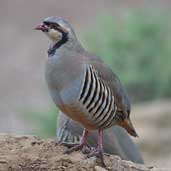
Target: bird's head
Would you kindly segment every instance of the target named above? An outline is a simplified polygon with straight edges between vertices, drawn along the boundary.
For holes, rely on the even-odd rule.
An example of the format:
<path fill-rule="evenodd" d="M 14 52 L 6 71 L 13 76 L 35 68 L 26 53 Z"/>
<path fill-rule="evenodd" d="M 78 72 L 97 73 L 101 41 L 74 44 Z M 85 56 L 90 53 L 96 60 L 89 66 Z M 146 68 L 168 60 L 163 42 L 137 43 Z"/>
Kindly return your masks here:
<path fill-rule="evenodd" d="M 74 32 L 70 24 L 65 20 L 59 17 L 47 17 L 49 18 L 45 18 L 42 23 L 35 27 L 36 30 L 40 30 L 46 34 L 54 43 L 58 43 L 59 42 L 64 43 L 68 41 L 70 39 L 75 39 L 76 37 Z"/>
<path fill-rule="evenodd" d="M 130 111 L 125 112 L 121 111 L 117 111 L 115 117 L 115 118 L 117 125 L 118 125 L 124 128 L 131 136 L 138 137 L 138 134 L 137 134 L 133 125 L 130 119 Z"/>

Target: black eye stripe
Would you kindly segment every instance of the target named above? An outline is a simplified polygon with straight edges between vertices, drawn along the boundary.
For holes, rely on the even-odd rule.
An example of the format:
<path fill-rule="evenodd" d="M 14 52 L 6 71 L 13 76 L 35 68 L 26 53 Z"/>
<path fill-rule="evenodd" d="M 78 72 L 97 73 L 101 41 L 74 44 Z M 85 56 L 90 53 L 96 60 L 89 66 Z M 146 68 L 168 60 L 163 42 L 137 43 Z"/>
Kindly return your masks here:
<path fill-rule="evenodd" d="M 63 34 L 68 34 L 68 31 L 62 27 L 57 23 L 44 21 L 43 24 L 50 28 L 50 29 L 54 29 L 58 31 Z"/>
<path fill-rule="evenodd" d="M 43 22 L 44 25 L 49 26 L 50 26 L 50 23 L 48 22 Z"/>
<path fill-rule="evenodd" d="M 56 23 L 46 22 L 42 22 L 47 26 L 52 28 L 56 28 L 60 27 L 60 25 Z"/>

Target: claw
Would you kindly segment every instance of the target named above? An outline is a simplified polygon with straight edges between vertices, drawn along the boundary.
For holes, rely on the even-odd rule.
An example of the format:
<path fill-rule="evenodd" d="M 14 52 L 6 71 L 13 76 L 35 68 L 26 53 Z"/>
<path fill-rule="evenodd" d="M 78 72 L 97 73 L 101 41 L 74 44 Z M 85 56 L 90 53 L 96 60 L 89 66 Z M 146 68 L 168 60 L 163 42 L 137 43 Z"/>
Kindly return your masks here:
<path fill-rule="evenodd" d="M 87 144 L 83 146 L 82 150 L 81 150 L 83 154 L 89 154 L 92 150 L 91 146 Z"/>
<path fill-rule="evenodd" d="M 69 154 L 75 151 L 77 151 L 82 150 L 84 145 L 82 144 L 78 144 L 80 145 L 76 145 L 68 149 L 63 153 L 65 154 Z"/>
<path fill-rule="evenodd" d="M 91 151 L 91 147 L 87 144 L 75 144 L 74 146 L 72 145 L 73 146 L 69 148 L 63 153 L 65 154 L 69 154 L 75 151 L 77 151 L 81 150 L 83 154 L 89 154 Z"/>
<path fill-rule="evenodd" d="M 81 150 L 85 147 L 83 146 L 88 146 L 86 144 L 86 140 L 88 133 L 89 132 L 85 129 L 84 129 L 81 140 L 80 144 L 76 145 L 75 145 L 72 147 L 68 149 L 63 153 L 68 154 L 70 154 L 72 152 Z"/>
<path fill-rule="evenodd" d="M 103 152 L 99 149 L 95 149 L 95 150 L 88 154 L 87 157 L 88 158 L 92 157 L 96 157 L 100 159 L 100 163 L 102 167 L 106 167 L 105 163 L 104 162 Z"/>

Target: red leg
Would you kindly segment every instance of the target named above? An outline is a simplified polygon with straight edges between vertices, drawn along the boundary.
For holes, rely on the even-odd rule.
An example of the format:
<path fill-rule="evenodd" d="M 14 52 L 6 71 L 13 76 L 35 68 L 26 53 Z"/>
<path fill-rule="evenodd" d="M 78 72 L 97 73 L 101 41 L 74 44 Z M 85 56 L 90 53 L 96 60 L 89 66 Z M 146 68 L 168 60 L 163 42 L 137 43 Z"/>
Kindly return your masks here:
<path fill-rule="evenodd" d="M 98 130 L 98 144 L 97 148 L 103 153 L 103 134 L 102 130 Z"/>
<path fill-rule="evenodd" d="M 84 128 L 81 139 L 80 144 L 73 146 L 73 147 L 66 150 L 65 153 L 68 154 L 74 151 L 82 150 L 85 145 L 86 147 L 86 141 L 88 133 L 89 132 L 85 129 Z"/>
<path fill-rule="evenodd" d="M 87 135 L 88 135 L 88 131 L 85 129 L 84 128 L 82 135 L 80 144 L 84 144 L 83 145 L 86 143 Z"/>
<path fill-rule="evenodd" d="M 89 154 L 88 155 L 87 157 L 91 157 L 95 156 L 99 158 L 100 158 L 102 166 L 105 167 L 106 167 L 104 162 L 103 153 L 103 141 L 102 143 L 103 134 L 102 130 L 98 130 L 98 143 L 96 149 Z"/>

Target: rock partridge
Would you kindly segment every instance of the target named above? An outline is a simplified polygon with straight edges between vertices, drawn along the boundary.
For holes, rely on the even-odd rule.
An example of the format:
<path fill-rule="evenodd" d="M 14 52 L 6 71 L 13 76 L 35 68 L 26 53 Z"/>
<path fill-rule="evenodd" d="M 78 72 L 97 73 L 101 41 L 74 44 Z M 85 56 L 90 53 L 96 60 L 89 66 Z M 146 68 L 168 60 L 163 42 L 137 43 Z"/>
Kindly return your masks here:
<path fill-rule="evenodd" d="M 51 44 L 48 51 L 48 57 L 46 65 L 45 77 L 52 98 L 57 107 L 70 118 L 80 123 L 84 128 L 80 144 L 73 147 L 68 150 L 67 153 L 82 149 L 85 145 L 87 136 L 89 131 L 98 130 L 98 141 L 96 149 L 91 152 L 87 157 L 96 156 L 100 158 L 102 165 L 105 166 L 103 158 L 102 135 L 103 130 L 108 128 L 114 125 L 118 125 L 126 129 L 129 134 L 135 137 L 138 136 L 130 120 L 130 103 L 127 95 L 120 82 L 120 81 L 114 72 L 99 58 L 85 50 L 79 42 L 71 25 L 65 19 L 58 17 L 48 17 L 39 25 L 34 29 L 40 30 L 46 34 L 50 39 L 52 43 Z"/>
<path fill-rule="evenodd" d="M 117 155 L 121 157 L 121 159 L 131 161 L 136 163 L 143 164 L 144 162 L 141 154 L 138 148 L 124 129 L 118 126 L 114 126 L 110 128 L 103 131 L 103 139 L 105 139 L 105 141 L 103 141 L 103 145 L 104 153 Z M 59 112 L 57 116 L 57 132 L 56 130 L 57 136 L 57 141 L 69 148 L 75 145 L 80 143 L 81 136 L 83 129 L 83 127 L 78 123 L 68 117 L 60 111 Z M 87 142 L 90 147 L 95 147 L 97 140 L 97 132 L 95 131 L 91 132 L 87 138 Z"/>

